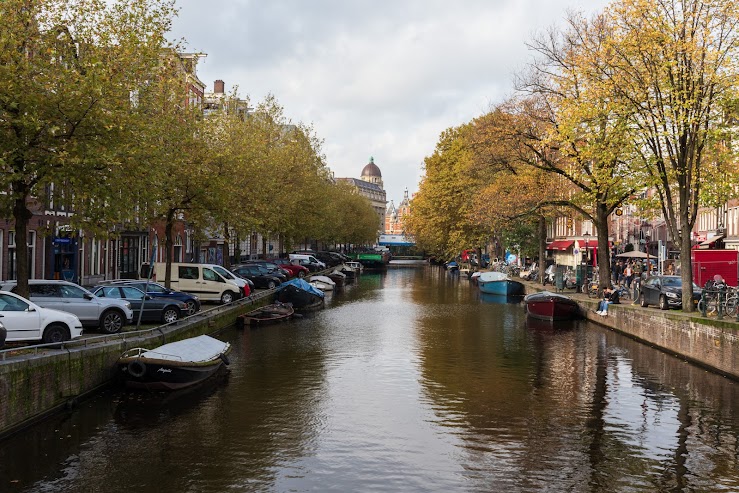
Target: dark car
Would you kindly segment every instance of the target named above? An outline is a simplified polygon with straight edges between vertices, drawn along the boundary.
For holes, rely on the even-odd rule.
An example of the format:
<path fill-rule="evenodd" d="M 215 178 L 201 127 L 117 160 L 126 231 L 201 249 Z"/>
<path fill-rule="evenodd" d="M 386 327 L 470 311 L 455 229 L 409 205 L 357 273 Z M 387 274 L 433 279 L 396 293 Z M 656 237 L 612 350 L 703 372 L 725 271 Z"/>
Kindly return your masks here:
<path fill-rule="evenodd" d="M 285 282 L 291 278 L 291 274 L 288 270 L 284 269 L 279 265 L 270 260 L 250 260 L 245 262 L 241 265 L 258 265 L 265 268 L 269 275 L 279 278 L 280 282 Z"/>
<path fill-rule="evenodd" d="M 109 285 L 107 286 L 98 286 L 92 293 L 101 298 L 108 299 L 120 299 L 130 302 L 134 315 L 134 322 L 139 321 L 139 315 L 142 322 L 152 322 L 171 323 L 181 318 L 187 311 L 187 303 L 173 299 L 157 298 L 147 295 L 141 290 L 135 287 L 126 285 Z M 143 311 L 140 315 L 140 313 L 143 306 Z"/>
<path fill-rule="evenodd" d="M 650 305 L 658 305 L 660 309 L 665 310 L 672 308 L 678 308 L 682 307 L 682 280 L 680 276 L 652 276 L 641 283 L 639 300 L 642 307 L 646 307 Z M 693 301 L 696 306 L 701 298 L 702 289 L 693 282 Z"/>
<path fill-rule="evenodd" d="M 243 264 L 232 268 L 232 272 L 233 272 L 243 278 L 252 281 L 257 288 L 261 288 L 272 289 L 281 284 L 280 278 L 270 274 L 265 267 L 257 264 Z"/>
<path fill-rule="evenodd" d="M 158 298 L 169 299 L 183 302 L 187 305 L 186 314 L 191 315 L 199 311 L 201 307 L 200 299 L 195 295 L 175 290 L 169 289 L 159 283 L 133 280 L 118 280 L 102 283 L 100 285 L 132 286 L 144 292 L 148 295 L 154 298 Z"/>

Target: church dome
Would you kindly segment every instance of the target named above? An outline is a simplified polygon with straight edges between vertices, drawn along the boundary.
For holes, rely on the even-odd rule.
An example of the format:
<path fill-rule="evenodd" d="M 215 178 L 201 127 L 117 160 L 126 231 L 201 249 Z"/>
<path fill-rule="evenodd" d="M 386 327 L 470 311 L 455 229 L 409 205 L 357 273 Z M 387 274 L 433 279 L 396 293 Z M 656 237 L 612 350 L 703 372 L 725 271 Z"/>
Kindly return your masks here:
<path fill-rule="evenodd" d="M 370 157 L 370 161 L 363 169 L 361 173 L 361 177 L 382 177 L 381 172 L 378 166 L 374 162 L 373 157 Z"/>

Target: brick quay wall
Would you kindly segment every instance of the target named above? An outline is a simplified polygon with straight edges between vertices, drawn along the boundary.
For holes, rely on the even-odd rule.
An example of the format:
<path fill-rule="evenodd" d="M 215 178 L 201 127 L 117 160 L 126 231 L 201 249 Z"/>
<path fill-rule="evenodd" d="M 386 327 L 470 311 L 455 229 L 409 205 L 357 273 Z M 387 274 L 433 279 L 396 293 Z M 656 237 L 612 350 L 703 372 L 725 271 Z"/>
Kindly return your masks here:
<path fill-rule="evenodd" d="M 18 431 L 51 413 L 72 407 L 82 398 L 113 382 L 116 362 L 122 353 L 131 348 L 142 347 L 150 349 L 168 343 L 204 334 L 213 334 L 234 325 L 238 316 L 255 308 L 272 302 L 273 292 L 264 292 L 257 296 L 235 302 L 231 305 L 212 308 L 172 324 L 153 329 L 80 339 L 63 344 L 60 349 L 50 347 L 24 348 L 0 351 L 0 438 Z"/>
<path fill-rule="evenodd" d="M 739 325 L 733 317 L 720 320 L 715 318 L 701 317 L 700 312 L 690 314 L 677 310 L 661 310 L 656 307 L 643 307 L 632 304 L 632 300 L 626 300 L 621 304 L 609 305 L 608 316 L 604 317 L 595 313 L 599 300 L 589 298 L 585 295 L 564 291 L 563 294 L 577 301 L 583 314 L 587 319 L 689 361 L 739 381 Z M 543 291 L 539 285 L 526 282 L 526 293 Z"/>

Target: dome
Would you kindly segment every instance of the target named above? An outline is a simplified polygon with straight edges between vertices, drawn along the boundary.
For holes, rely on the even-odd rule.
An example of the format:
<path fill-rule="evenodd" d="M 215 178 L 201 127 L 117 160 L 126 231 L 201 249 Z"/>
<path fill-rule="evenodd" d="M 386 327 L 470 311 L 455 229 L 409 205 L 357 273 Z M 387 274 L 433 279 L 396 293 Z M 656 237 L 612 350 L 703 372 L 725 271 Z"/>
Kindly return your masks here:
<path fill-rule="evenodd" d="M 361 173 L 361 177 L 382 177 L 381 172 L 378 166 L 374 164 L 374 160 L 373 157 L 370 157 L 370 161 L 363 169 Z"/>

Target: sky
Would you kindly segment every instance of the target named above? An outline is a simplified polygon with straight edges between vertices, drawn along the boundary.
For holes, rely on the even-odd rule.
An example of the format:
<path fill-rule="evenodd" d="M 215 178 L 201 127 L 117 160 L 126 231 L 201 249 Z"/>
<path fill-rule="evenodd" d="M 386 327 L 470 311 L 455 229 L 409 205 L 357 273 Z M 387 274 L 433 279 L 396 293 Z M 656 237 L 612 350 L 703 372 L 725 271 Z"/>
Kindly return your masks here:
<path fill-rule="evenodd" d="M 337 177 L 358 177 L 371 156 L 380 169 L 388 202 L 400 203 L 406 188 L 411 195 L 416 192 L 423 174 L 423 159 L 432 154 L 442 131 L 471 121 L 513 94 L 514 78 L 533 58 L 525 43 L 551 26 L 561 25 L 568 10 L 592 14 L 606 5 L 606 0 L 225 0 L 212 4 L 200 0 L 178 0 L 179 14 L 173 25 L 172 40 L 184 40 L 186 51 L 208 54 L 198 65 L 198 75 L 211 93 L 215 79 L 225 80 L 227 93 L 238 87 L 238 94 L 256 104 L 270 94 L 275 95 L 291 122 L 309 124 L 322 142 L 327 164 Z"/>

